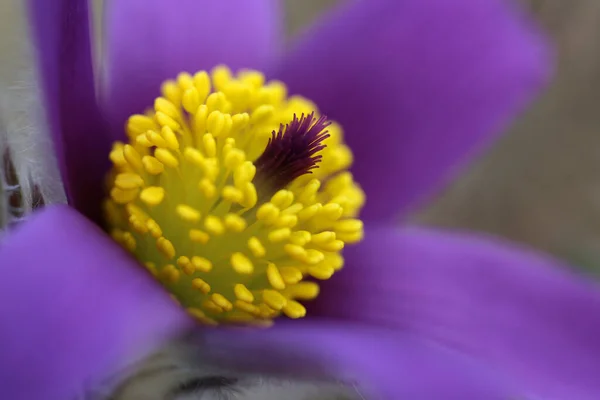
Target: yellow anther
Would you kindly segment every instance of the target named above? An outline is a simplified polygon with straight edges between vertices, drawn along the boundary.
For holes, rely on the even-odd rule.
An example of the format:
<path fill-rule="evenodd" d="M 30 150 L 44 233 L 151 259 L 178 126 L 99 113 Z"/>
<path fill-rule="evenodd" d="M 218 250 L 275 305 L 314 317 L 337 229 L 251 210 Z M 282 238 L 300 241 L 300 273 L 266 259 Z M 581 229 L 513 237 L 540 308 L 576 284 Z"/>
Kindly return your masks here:
<path fill-rule="evenodd" d="M 345 245 L 361 240 L 364 228 L 357 217 L 366 196 L 347 170 L 352 160 L 352 154 L 344 142 L 341 127 L 333 123 L 328 129 L 331 137 L 314 141 L 327 146 L 313 155 L 320 157 L 307 174 L 285 180 L 291 169 L 304 165 L 302 160 L 288 162 L 288 156 L 301 156 L 295 150 L 275 147 L 264 153 L 273 131 L 282 135 L 295 134 L 287 128 L 294 118 L 311 114 L 315 122 L 320 118 L 315 104 L 299 96 L 288 97 L 286 86 L 280 81 L 266 82 L 263 73 L 247 70 L 235 73 L 221 65 L 210 72 L 182 73 L 162 85 L 160 95 L 146 115 L 133 115 L 126 123 L 127 141 L 115 143 L 109 155 L 114 167 L 108 178 L 110 196 L 104 204 L 109 232 L 118 243 L 129 251 L 158 279 L 165 284 L 175 300 L 202 324 L 239 323 L 255 326 L 268 326 L 272 319 L 284 314 L 291 318 L 302 318 L 307 312 L 299 302 L 318 296 L 319 286 L 305 279 L 327 279 L 343 266 L 344 260 L 340 253 Z"/>
<path fill-rule="evenodd" d="M 109 155 L 109 158 L 113 164 L 118 167 L 124 167 L 127 163 L 127 162 L 124 157 L 123 150 L 123 144 L 118 142 L 116 142 L 113 146 L 113 147 Z"/>
<path fill-rule="evenodd" d="M 258 307 L 254 305 L 247 302 L 241 300 L 237 300 L 234 304 L 236 308 L 237 308 L 243 311 L 250 313 L 254 315 L 258 314 L 260 311 Z"/>
<path fill-rule="evenodd" d="M 284 251 L 291 257 L 296 260 L 303 261 L 306 259 L 307 255 L 306 249 L 304 249 L 304 247 L 298 245 L 292 244 L 287 244 L 285 245 L 284 246 Z"/>
<path fill-rule="evenodd" d="M 215 157 L 216 155 L 216 142 L 214 137 L 211 133 L 207 133 L 205 134 L 204 134 L 202 139 L 204 150 L 205 153 L 207 157 Z"/>
<path fill-rule="evenodd" d="M 243 254 L 239 252 L 237 252 L 231 255 L 230 262 L 233 268 L 237 273 L 244 274 L 250 274 L 254 272 L 254 267 L 251 261 Z"/>
<path fill-rule="evenodd" d="M 316 203 L 309 206 L 307 207 L 298 212 L 297 216 L 298 216 L 299 221 L 306 221 L 314 217 L 322 209 L 322 205 L 320 203 Z"/>
<path fill-rule="evenodd" d="M 136 144 L 137 144 L 143 147 L 151 147 L 154 145 L 153 144 L 148 138 L 147 134 L 142 134 L 136 137 Z"/>
<path fill-rule="evenodd" d="M 280 190 L 274 194 L 271 199 L 271 203 L 280 209 L 286 209 L 292 204 L 294 200 L 294 196 L 292 192 L 288 190 Z"/>
<path fill-rule="evenodd" d="M 211 300 L 225 311 L 229 311 L 233 308 L 233 304 L 222 295 L 218 293 L 215 293 L 211 295 Z"/>
<path fill-rule="evenodd" d="M 356 219 L 346 219 L 336 222 L 334 228 L 337 232 L 352 233 L 363 230 L 363 221 Z"/>
<path fill-rule="evenodd" d="M 339 204 L 335 203 L 329 203 L 325 205 L 324 205 L 320 212 L 321 215 L 330 220 L 335 220 L 339 219 L 342 215 L 343 211 L 343 209 Z"/>
<path fill-rule="evenodd" d="M 167 126 L 174 130 L 176 130 L 180 129 L 180 126 L 175 119 L 162 112 L 158 111 L 155 115 L 157 122 L 162 126 Z"/>
<path fill-rule="evenodd" d="M 296 215 L 290 214 L 286 214 L 288 215 L 280 215 L 277 219 L 274 224 L 277 227 L 284 227 L 291 228 L 295 227 L 298 221 L 298 217 Z"/>
<path fill-rule="evenodd" d="M 110 196 L 116 203 L 121 204 L 125 204 L 130 202 L 134 200 L 139 192 L 138 189 L 129 190 L 125 190 L 115 187 L 111 191 Z"/>
<path fill-rule="evenodd" d="M 156 241 L 156 245 L 159 251 L 168 259 L 172 259 L 175 255 L 175 249 L 171 241 L 163 237 L 159 237 Z"/>
<path fill-rule="evenodd" d="M 232 131 L 236 132 L 241 130 L 247 126 L 250 120 L 250 118 L 248 114 L 244 112 L 245 113 L 240 113 L 232 115 Z"/>
<path fill-rule="evenodd" d="M 208 179 L 207 178 L 203 178 L 198 184 L 198 188 L 203 195 L 208 199 L 212 198 L 215 196 L 216 192 L 216 188 L 214 184 Z"/>
<path fill-rule="evenodd" d="M 346 243 L 348 243 L 352 244 L 358 242 L 362 240 L 364 235 L 363 231 L 358 231 L 356 232 L 349 233 L 345 232 L 338 232 L 337 235 L 338 238 Z"/>
<path fill-rule="evenodd" d="M 212 270 L 213 266 L 212 262 L 209 260 L 203 257 L 197 256 L 195 256 L 191 258 L 191 262 L 194 267 L 197 271 L 204 272 L 209 272 Z"/>
<path fill-rule="evenodd" d="M 308 249 L 303 257 L 302 261 L 307 264 L 312 265 L 316 264 L 324 260 L 325 256 L 324 255 L 321 251 L 314 249 Z"/>
<path fill-rule="evenodd" d="M 254 301 L 254 297 L 250 290 L 245 286 L 242 284 L 236 284 L 234 287 L 234 293 L 237 299 L 238 299 L 246 303 L 251 303 Z"/>
<path fill-rule="evenodd" d="M 329 231 L 324 231 L 317 234 L 312 235 L 312 242 L 316 244 L 321 244 L 329 242 L 335 240 L 336 238 L 335 232 Z"/>
<path fill-rule="evenodd" d="M 154 156 L 162 163 L 167 166 L 172 168 L 176 168 L 179 166 L 179 162 L 177 158 L 167 149 L 163 148 L 159 148 L 155 150 Z"/>
<path fill-rule="evenodd" d="M 134 189 L 144 186 L 144 180 L 138 174 L 132 173 L 122 173 L 117 175 L 115 179 L 115 186 L 123 190 L 127 190 Z"/>
<path fill-rule="evenodd" d="M 244 151 L 243 151 L 239 149 L 235 148 L 228 152 L 224 162 L 226 167 L 232 169 L 242 165 L 245 161 L 245 159 L 246 155 L 245 155 Z"/>
<path fill-rule="evenodd" d="M 269 105 L 261 105 L 254 110 L 251 114 L 251 121 L 255 124 L 259 124 L 267 122 L 273 115 L 275 111 L 273 106 Z"/>
<path fill-rule="evenodd" d="M 157 239 L 162 236 L 162 230 L 158 224 L 155 220 L 150 219 L 145 222 L 150 233 L 153 238 Z"/>
<path fill-rule="evenodd" d="M 260 207 L 256 213 L 256 216 L 258 220 L 266 224 L 271 224 L 275 222 L 280 214 L 280 210 L 276 206 L 271 203 L 265 203 Z"/>
<path fill-rule="evenodd" d="M 229 105 L 227 100 L 225 96 L 222 92 L 216 92 L 211 94 L 207 97 L 206 104 L 209 111 L 219 110 L 220 111 L 227 111 Z"/>
<path fill-rule="evenodd" d="M 193 287 L 198 290 L 202 292 L 204 294 L 206 294 L 210 293 L 211 289 L 210 285 L 202 279 L 200 278 L 193 278 L 191 282 Z"/>
<path fill-rule="evenodd" d="M 269 263 L 267 267 L 267 278 L 269 282 L 274 289 L 280 290 L 284 289 L 286 285 L 280 272 L 274 263 Z"/>
<path fill-rule="evenodd" d="M 209 215 L 205 218 L 204 225 L 204 226 L 209 233 L 215 235 L 222 235 L 225 231 L 225 227 L 222 221 L 217 217 L 213 215 Z"/>
<path fill-rule="evenodd" d="M 261 242 L 257 237 L 254 236 L 249 239 L 247 243 L 248 247 L 252 253 L 255 257 L 260 258 L 264 257 L 266 254 L 266 250 L 262 243 Z"/>
<path fill-rule="evenodd" d="M 316 195 L 321 185 L 320 181 L 317 179 L 313 179 L 308 182 L 298 197 L 298 201 L 306 205 L 314 202 L 314 198 Z"/>
<path fill-rule="evenodd" d="M 322 265 L 323 266 L 312 266 L 308 268 L 308 273 L 316 279 L 325 280 L 329 279 L 334 273 L 335 272 L 334 268 L 330 266 L 326 266 Z"/>
<path fill-rule="evenodd" d="M 270 307 L 275 310 L 280 310 L 287 305 L 287 299 L 280 293 L 274 290 L 267 289 L 263 291 L 262 297 L 264 302 Z"/>
<path fill-rule="evenodd" d="M 263 318 L 272 318 L 278 315 L 278 310 L 274 309 L 267 304 L 266 303 L 262 303 L 258 305 L 259 312 L 259 316 Z M 264 294 L 263 292 L 263 296 L 264 298 Z"/>
<path fill-rule="evenodd" d="M 219 111 L 212 111 L 208 116 L 206 122 L 206 126 L 208 131 L 215 137 L 227 136 L 232 125 L 232 120 L 231 115 L 223 113 Z"/>
<path fill-rule="evenodd" d="M 189 236 L 190 240 L 196 243 L 205 244 L 209 241 L 210 237 L 211 236 L 207 233 L 201 230 L 197 229 L 191 229 L 189 232 Z"/>
<path fill-rule="evenodd" d="M 201 138 L 206 131 L 206 121 L 209 113 L 208 108 L 205 104 L 199 106 L 195 113 L 193 115 L 192 120 L 192 124 L 194 132 L 197 138 Z"/>
<path fill-rule="evenodd" d="M 161 88 L 161 92 L 166 99 L 175 104 L 179 103 L 181 100 L 181 91 L 176 82 L 171 80 L 167 80 L 169 81 L 164 82 Z"/>
<path fill-rule="evenodd" d="M 160 272 L 161 277 L 165 283 L 170 284 L 174 284 L 178 282 L 180 278 L 180 273 L 176 268 L 176 267 L 170 264 L 164 267 Z"/>
<path fill-rule="evenodd" d="M 200 94 L 197 88 L 193 87 L 185 90 L 183 94 L 182 101 L 182 105 L 185 110 L 186 111 L 191 114 L 197 110 L 201 103 Z"/>
<path fill-rule="evenodd" d="M 303 276 L 300 270 L 294 267 L 280 267 L 279 271 L 285 284 L 295 284 L 301 281 L 303 277 Z"/>
<path fill-rule="evenodd" d="M 240 203 L 243 207 L 247 208 L 251 208 L 255 206 L 258 200 L 257 196 L 257 192 L 255 187 L 253 183 L 247 182 L 243 187 L 242 194 L 243 192 L 243 198 Z"/>
<path fill-rule="evenodd" d="M 166 143 L 166 147 L 172 150 L 178 150 L 179 148 L 179 142 L 176 135 L 170 127 L 166 126 L 164 127 L 163 127 L 161 131 L 161 135 L 164 140 Z"/>
<path fill-rule="evenodd" d="M 133 115 L 128 119 L 127 124 L 127 130 L 131 138 L 135 138 L 139 135 L 143 134 L 149 130 L 156 129 L 157 126 L 153 119 L 148 117 L 144 115 Z"/>
<path fill-rule="evenodd" d="M 166 148 L 167 147 L 167 143 L 162 136 L 158 133 L 154 131 L 150 131 L 146 133 L 146 137 L 150 143 L 154 146 Z"/>
<path fill-rule="evenodd" d="M 245 161 L 240 165 L 235 168 L 234 173 L 234 184 L 237 188 L 248 182 L 251 182 L 254 177 L 256 172 L 256 168 L 251 161 Z"/>
<path fill-rule="evenodd" d="M 312 239 L 312 235 L 307 231 L 297 231 L 292 233 L 289 240 L 291 243 L 296 245 L 303 246 L 310 242 Z"/>
<path fill-rule="evenodd" d="M 179 117 L 180 113 L 178 108 L 172 103 L 168 100 L 162 97 L 159 97 L 155 99 L 154 107 L 157 112 L 161 112 L 170 117 L 176 119 Z"/>
<path fill-rule="evenodd" d="M 271 231 L 268 235 L 268 238 L 270 242 L 275 243 L 283 241 L 287 239 L 291 236 L 291 230 L 288 228 L 282 228 Z"/>
<path fill-rule="evenodd" d="M 319 287 L 317 283 L 311 282 L 300 282 L 297 284 L 292 286 L 287 289 L 292 297 L 296 299 L 305 300 L 311 300 L 317 297 L 319 292 Z"/>
<path fill-rule="evenodd" d="M 304 207 L 302 204 L 298 203 L 297 203 L 285 208 L 282 212 L 282 214 L 287 215 L 295 215 L 299 213 Z"/>
<path fill-rule="evenodd" d="M 185 221 L 190 222 L 197 222 L 200 220 L 201 216 L 200 212 L 194 208 L 190 206 L 184 204 L 180 204 L 176 206 L 176 211 L 180 218 Z"/>
<path fill-rule="evenodd" d="M 196 148 L 187 147 L 184 151 L 184 156 L 187 161 L 195 165 L 200 167 L 203 165 L 204 159 L 204 158 L 199 150 L 195 149 Z"/>
<path fill-rule="evenodd" d="M 159 161 L 155 158 L 151 156 L 143 156 L 142 161 L 144 168 L 148 173 L 152 175 L 156 175 L 160 174 L 165 171 L 164 170 L 164 165 Z"/>
<path fill-rule="evenodd" d="M 229 83 L 232 78 L 231 70 L 226 66 L 222 65 L 218 65 L 212 69 L 211 73 L 212 77 L 212 80 L 216 90 L 221 90 Z"/>
<path fill-rule="evenodd" d="M 324 243 L 320 243 L 317 245 L 321 250 L 331 252 L 336 252 L 340 251 L 344 248 L 345 244 L 345 242 L 341 240 L 334 240 Z"/>
<path fill-rule="evenodd" d="M 206 71 L 200 71 L 193 76 L 193 83 L 195 87 L 199 94 L 199 98 L 203 103 L 211 90 L 211 83 L 209 75 Z"/>
<path fill-rule="evenodd" d="M 135 149 L 134 147 L 128 144 L 126 144 L 123 148 L 123 154 L 125 159 L 129 165 L 133 168 L 137 170 L 142 170 L 142 163 L 140 154 Z"/>
<path fill-rule="evenodd" d="M 233 232 L 242 232 L 246 229 L 247 225 L 246 220 L 242 217 L 236 214 L 230 213 L 225 216 L 224 221 L 225 225 L 227 229 Z"/>
<path fill-rule="evenodd" d="M 146 204 L 151 206 L 155 206 L 161 203 L 165 196 L 165 190 L 161 187 L 152 186 L 146 188 L 141 191 L 140 195 L 140 199 Z"/>
<path fill-rule="evenodd" d="M 298 302 L 293 300 L 288 300 L 286 305 L 284 306 L 282 310 L 284 314 L 290 318 L 295 319 L 301 318 L 305 316 L 306 314 L 306 308 L 303 306 Z"/>
<path fill-rule="evenodd" d="M 203 302 L 202 305 L 206 310 L 212 313 L 219 314 L 224 312 L 223 308 L 222 308 L 215 303 L 211 300 L 210 299 Z"/>
<path fill-rule="evenodd" d="M 129 222 L 132 228 L 136 233 L 140 234 L 144 234 L 148 232 L 148 229 L 145 223 L 139 218 L 133 215 L 129 217 Z"/>
<path fill-rule="evenodd" d="M 233 203 L 239 203 L 242 201 L 243 197 L 243 192 L 235 187 L 231 186 L 225 186 L 221 194 L 224 199 Z"/>
<path fill-rule="evenodd" d="M 240 106 L 247 105 L 250 99 L 250 96 L 252 92 L 250 86 L 245 83 L 241 81 L 230 81 L 223 89 L 224 94 L 236 104 L 240 104 Z"/>
<path fill-rule="evenodd" d="M 177 260 L 177 265 L 183 270 L 186 275 L 191 275 L 195 272 L 195 268 L 192 263 L 190 259 L 186 256 L 180 256 Z"/>

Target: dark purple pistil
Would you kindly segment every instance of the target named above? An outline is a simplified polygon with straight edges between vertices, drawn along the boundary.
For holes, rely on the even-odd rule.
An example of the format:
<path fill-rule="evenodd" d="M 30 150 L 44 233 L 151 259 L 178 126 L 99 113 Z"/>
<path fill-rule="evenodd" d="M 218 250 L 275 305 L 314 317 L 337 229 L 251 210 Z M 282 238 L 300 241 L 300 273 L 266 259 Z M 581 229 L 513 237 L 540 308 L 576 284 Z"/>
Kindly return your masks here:
<path fill-rule="evenodd" d="M 313 112 L 306 116 L 302 114 L 299 119 L 294 113 L 294 118 L 290 123 L 285 125 L 281 124 L 278 131 L 274 131 L 262 155 L 255 161 L 256 171 L 255 183 L 260 197 L 269 195 L 285 187 L 295 179 L 300 176 L 311 173 L 317 167 L 323 156 L 318 153 L 327 146 L 322 142 L 330 136 L 325 129 L 331 124 L 324 115 L 316 119 Z"/>

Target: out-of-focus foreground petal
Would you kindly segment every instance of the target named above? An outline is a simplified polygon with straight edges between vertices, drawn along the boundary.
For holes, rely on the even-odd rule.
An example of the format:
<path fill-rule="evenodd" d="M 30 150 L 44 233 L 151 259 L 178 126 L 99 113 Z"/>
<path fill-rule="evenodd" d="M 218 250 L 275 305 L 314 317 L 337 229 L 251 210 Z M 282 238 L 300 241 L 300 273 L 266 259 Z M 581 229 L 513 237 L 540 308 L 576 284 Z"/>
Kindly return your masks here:
<path fill-rule="evenodd" d="M 110 141 L 106 133 L 105 125 L 97 106 L 90 39 L 90 27 L 87 0 L 59 0 L 50 2 L 45 0 L 28 0 L 27 4 L 45 102 L 48 121 L 57 152 L 60 167 L 70 203 L 87 216 L 99 222 L 104 175 L 108 167 L 108 159 L 107 155 L 110 150 Z"/>
<path fill-rule="evenodd" d="M 120 139 L 123 134 L 123 125 L 130 114 L 142 112 L 153 103 L 154 98 L 159 95 L 159 86 L 166 79 L 173 78 L 182 71 L 193 73 L 202 69 L 209 69 L 219 64 L 226 64 L 232 68 L 263 68 L 279 53 L 281 37 L 278 0 L 179 0 L 175 1 L 153 0 L 108 0 L 106 4 L 106 80 L 107 90 L 106 106 L 113 131 L 113 139 Z"/>
<path fill-rule="evenodd" d="M 400 230 L 382 228 L 378 230 L 367 230 L 365 241 L 359 246 L 346 249 L 347 265 L 334 278 L 324 284 L 314 312 L 332 318 L 339 318 L 393 328 L 408 332 L 425 339 L 432 340 L 483 360 L 509 375 L 541 398 L 591 400 L 600 398 L 600 382 L 597 378 L 600 364 L 600 288 L 553 259 L 509 244 L 479 237 L 414 228 Z"/>
<path fill-rule="evenodd" d="M 352 170 L 368 195 L 368 202 L 363 215 L 366 219 L 387 219 L 399 210 L 405 211 L 417 198 L 427 194 L 459 164 L 487 144 L 501 132 L 541 85 L 548 72 L 549 57 L 540 36 L 525 19 L 512 8 L 512 2 L 505 0 L 457 0 L 449 2 L 433 0 L 361 0 L 354 1 L 322 21 L 271 74 L 287 83 L 292 93 L 299 93 L 315 101 L 321 111 L 342 124 L 356 160 Z"/>
<path fill-rule="evenodd" d="M 34 216 L 4 241 L 0 250 L 0 268 L 2 272 L 0 283 L 0 383 L 3 398 L 14 400 L 62 400 L 74 398 L 88 388 L 138 357 L 143 356 L 165 340 L 189 327 L 190 322 L 158 284 L 121 249 L 86 219 L 64 205 L 48 208 Z"/>
<path fill-rule="evenodd" d="M 210 354 L 222 362 L 259 371 L 288 374 L 296 378 L 303 377 L 314 379 L 333 378 L 355 385 L 358 391 L 367 398 L 386 400 L 409 399 L 473 399 L 500 400 L 523 398 L 523 393 L 500 374 L 458 353 L 405 333 L 359 325 L 335 323 L 331 321 L 307 320 L 280 324 L 267 331 L 210 331 L 202 333 Z"/>

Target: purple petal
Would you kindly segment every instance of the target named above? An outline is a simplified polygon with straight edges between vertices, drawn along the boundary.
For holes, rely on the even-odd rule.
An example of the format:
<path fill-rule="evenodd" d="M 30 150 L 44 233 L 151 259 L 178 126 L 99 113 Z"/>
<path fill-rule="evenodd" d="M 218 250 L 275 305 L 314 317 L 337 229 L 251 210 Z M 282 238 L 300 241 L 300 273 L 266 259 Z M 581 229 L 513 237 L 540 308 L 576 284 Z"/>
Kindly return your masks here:
<path fill-rule="evenodd" d="M 107 72 L 108 97 L 106 106 L 113 130 L 113 138 L 120 138 L 123 134 L 123 126 L 128 116 L 142 111 L 153 104 L 154 98 L 159 95 L 159 86 L 165 79 L 172 78 L 182 71 L 193 72 L 203 69 L 210 69 L 218 64 L 226 64 L 233 68 L 264 68 L 278 52 L 281 37 L 278 0 L 179 0 L 175 1 L 153 0 L 107 0 L 106 27 L 107 55 L 108 59 Z"/>
<path fill-rule="evenodd" d="M 296 377 L 303 377 L 315 379 L 332 378 L 353 384 L 365 397 L 386 400 L 411 399 L 473 399 L 500 400 L 528 398 L 502 375 L 462 355 L 430 342 L 424 341 L 405 333 L 356 325 L 313 320 L 278 325 L 267 331 L 250 332 L 230 331 L 204 332 L 203 338 L 217 360 L 234 365 L 272 373 L 284 373 Z"/>
<path fill-rule="evenodd" d="M 187 328 L 190 322 L 163 290 L 121 249 L 92 224 L 72 210 L 63 206 L 54 206 L 35 215 L 3 243 L 0 249 L 0 264 L 3 271 L 0 282 L 0 382 L 4 398 L 15 400 L 61 400 L 79 397 L 82 392 L 133 360 L 145 354 L 167 339 Z"/>
<path fill-rule="evenodd" d="M 432 187 L 448 176 L 448 171 L 490 142 L 524 106 L 544 80 L 548 69 L 548 54 L 537 32 L 513 10 L 507 0 L 457 0 L 453 1 L 395 0 L 364 0 L 352 2 L 326 19 L 302 41 L 273 74 L 287 83 L 291 91 L 311 98 L 331 118 L 340 122 L 345 129 L 347 141 L 355 153 L 353 172 L 368 194 L 368 203 L 363 216 L 369 219 L 387 219 L 399 210 L 403 211 L 418 198 L 431 192 Z"/>
<path fill-rule="evenodd" d="M 569 270 L 566 266 L 539 254 L 489 240 L 464 235 L 417 229 L 382 229 L 367 231 L 366 240 L 360 246 L 346 249 L 347 265 L 328 285 L 323 285 L 318 312 L 323 315 L 395 328 L 442 344 L 479 358 L 508 374 L 542 398 L 590 400 L 600 398 L 600 382 L 597 378 L 600 362 L 600 288 Z"/>
<path fill-rule="evenodd" d="M 97 221 L 99 220 L 104 176 L 108 167 L 108 153 L 110 149 L 110 141 L 106 132 L 106 127 L 97 106 L 90 40 L 90 27 L 87 0 L 27 0 L 28 8 L 33 37 L 37 52 L 38 64 L 47 112 L 49 127 L 56 147 L 58 160 L 70 203 L 85 215 Z"/>

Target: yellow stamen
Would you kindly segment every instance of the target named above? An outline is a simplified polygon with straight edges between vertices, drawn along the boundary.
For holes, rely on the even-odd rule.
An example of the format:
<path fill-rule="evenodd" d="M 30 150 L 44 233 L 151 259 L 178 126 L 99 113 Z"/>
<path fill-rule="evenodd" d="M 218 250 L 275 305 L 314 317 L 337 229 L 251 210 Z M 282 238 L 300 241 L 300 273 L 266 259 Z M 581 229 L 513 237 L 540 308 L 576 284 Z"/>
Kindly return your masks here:
<path fill-rule="evenodd" d="M 109 156 L 113 166 L 110 176 L 109 196 L 105 205 L 111 236 L 141 262 L 159 279 L 189 313 L 204 324 L 235 323 L 265 326 L 274 318 L 282 314 L 290 318 L 301 318 L 307 313 L 301 301 L 314 299 L 320 293 L 318 284 L 304 279 L 328 280 L 344 263 L 341 251 L 345 245 L 363 239 L 363 224 L 357 217 L 365 199 L 364 194 L 347 170 L 352 163 L 352 153 L 344 143 L 341 127 L 334 123 L 327 127 L 330 136 L 322 141 L 327 146 L 319 151 L 320 161 L 310 173 L 299 176 L 278 188 L 263 178 L 256 162 L 265 150 L 272 132 L 292 122 L 293 117 L 317 112 L 315 105 L 300 96 L 288 97 L 285 85 L 276 81 L 267 82 L 261 73 L 247 70 L 234 74 L 225 67 L 217 67 L 212 72 L 184 73 L 162 84 L 162 95 L 155 100 L 151 112 L 130 117 L 126 125 L 127 143 L 115 143 Z"/>

